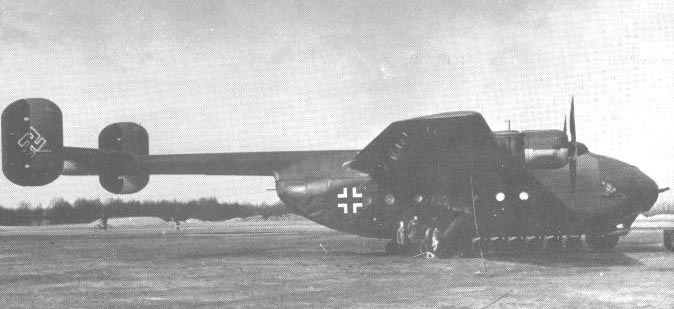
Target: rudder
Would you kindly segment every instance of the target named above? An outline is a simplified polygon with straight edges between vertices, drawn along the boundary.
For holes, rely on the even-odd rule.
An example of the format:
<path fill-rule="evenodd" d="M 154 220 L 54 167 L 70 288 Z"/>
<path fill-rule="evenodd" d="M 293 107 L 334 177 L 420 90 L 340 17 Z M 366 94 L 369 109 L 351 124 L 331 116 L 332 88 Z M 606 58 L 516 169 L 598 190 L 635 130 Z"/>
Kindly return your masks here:
<path fill-rule="evenodd" d="M 112 193 L 119 194 L 130 194 L 135 193 L 143 189 L 149 183 L 149 173 L 146 168 L 136 166 L 136 169 L 131 171 L 123 169 L 127 165 L 123 157 L 110 157 L 109 160 L 104 160 L 99 168 L 99 181 L 103 188 Z M 103 150 L 123 152 L 131 154 L 147 156 L 149 153 L 149 138 L 146 130 L 138 124 L 130 122 L 123 122 L 109 125 L 100 132 L 99 139 L 99 149 Z"/>
<path fill-rule="evenodd" d="M 63 137 L 62 114 L 57 105 L 49 100 L 38 98 L 17 100 L 5 108 L 1 117 L 2 139 L 2 160 L 3 172 L 8 179 L 17 185 L 26 186 L 39 186 L 48 184 L 58 178 L 63 168 Z"/>

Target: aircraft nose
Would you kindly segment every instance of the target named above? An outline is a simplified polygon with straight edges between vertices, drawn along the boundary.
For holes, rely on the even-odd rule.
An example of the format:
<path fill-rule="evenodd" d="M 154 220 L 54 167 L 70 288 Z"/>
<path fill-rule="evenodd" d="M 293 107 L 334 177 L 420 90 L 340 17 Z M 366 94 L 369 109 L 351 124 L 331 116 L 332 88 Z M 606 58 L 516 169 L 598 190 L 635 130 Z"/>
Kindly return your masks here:
<path fill-rule="evenodd" d="M 602 194 L 606 197 L 618 196 L 623 195 L 626 199 L 627 206 L 634 212 L 639 213 L 649 211 L 657 199 L 659 194 L 658 184 L 636 167 L 632 165 L 611 158 L 605 157 L 600 162 L 600 168 L 602 171 Z"/>
<path fill-rule="evenodd" d="M 638 175 L 635 180 L 635 188 L 636 188 L 634 196 L 630 197 L 630 199 L 634 205 L 644 212 L 650 210 L 656 201 L 659 194 L 659 190 L 658 186 L 655 181 L 642 172 L 638 170 Z"/>
<path fill-rule="evenodd" d="M 627 181 L 623 183 L 626 195 L 631 206 L 635 211 L 644 212 L 649 211 L 658 198 L 659 190 L 656 182 L 636 167 L 630 166 L 627 171 Z"/>

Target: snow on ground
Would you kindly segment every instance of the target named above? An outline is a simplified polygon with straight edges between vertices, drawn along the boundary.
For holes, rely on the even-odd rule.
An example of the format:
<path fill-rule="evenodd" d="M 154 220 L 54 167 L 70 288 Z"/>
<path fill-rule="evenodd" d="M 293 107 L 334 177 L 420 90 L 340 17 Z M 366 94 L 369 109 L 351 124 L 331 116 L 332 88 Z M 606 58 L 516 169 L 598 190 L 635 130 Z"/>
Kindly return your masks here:
<path fill-rule="evenodd" d="M 207 225 L 229 223 L 249 222 L 282 221 L 302 221 L 307 219 L 298 215 L 290 214 L 291 215 L 279 216 L 271 216 L 266 219 L 259 215 L 243 218 L 234 218 L 224 221 L 208 221 L 192 218 L 186 220 L 183 224 L 192 225 Z M 176 225 L 172 222 L 167 222 L 162 219 L 155 217 L 130 217 L 126 218 L 112 218 L 108 219 L 108 224 L 112 226 L 163 226 L 172 227 Z M 86 225 L 93 227 L 99 225 L 101 220 L 97 220 Z"/>
<path fill-rule="evenodd" d="M 108 219 L 108 224 L 112 226 L 173 226 L 173 224 L 165 221 L 163 219 L 155 217 L 130 217 L 126 218 L 112 218 Z M 99 224 L 101 220 L 98 220 L 87 224 L 93 227 Z"/>

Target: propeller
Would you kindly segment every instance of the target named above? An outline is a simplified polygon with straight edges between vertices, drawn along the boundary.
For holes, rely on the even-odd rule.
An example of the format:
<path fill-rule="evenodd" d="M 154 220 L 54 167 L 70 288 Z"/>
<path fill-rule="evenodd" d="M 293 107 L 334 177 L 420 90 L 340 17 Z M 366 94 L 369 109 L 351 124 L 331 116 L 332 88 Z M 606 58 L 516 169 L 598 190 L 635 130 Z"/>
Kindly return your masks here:
<path fill-rule="evenodd" d="M 569 126 L 571 138 L 569 146 L 569 163 L 570 179 L 570 183 L 571 191 L 575 193 L 576 186 L 577 158 L 578 156 L 576 136 L 575 118 L 574 105 L 574 99 L 572 95 L 571 104 L 570 114 L 569 121 Z M 566 134 L 566 117 L 565 119 L 564 130 Z"/>

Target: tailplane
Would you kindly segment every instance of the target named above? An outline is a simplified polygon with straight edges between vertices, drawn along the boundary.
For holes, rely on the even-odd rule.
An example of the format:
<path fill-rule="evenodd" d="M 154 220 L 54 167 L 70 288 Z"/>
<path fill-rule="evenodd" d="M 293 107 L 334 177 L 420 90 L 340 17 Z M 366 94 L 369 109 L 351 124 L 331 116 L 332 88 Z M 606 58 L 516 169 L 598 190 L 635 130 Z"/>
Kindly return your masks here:
<path fill-rule="evenodd" d="M 149 154 L 148 132 L 140 125 L 129 122 L 111 124 L 102 130 L 99 136 L 99 149 L 64 147 L 63 138 L 62 113 L 56 104 L 48 100 L 36 98 L 17 100 L 3 110 L 1 121 L 2 133 L 2 165 L 5 176 L 15 184 L 23 186 L 42 186 L 51 183 L 61 175 L 99 175 L 99 180 L 103 188 L 112 193 L 127 194 L 138 192 L 146 186 L 149 180 L 148 166 L 135 163 L 136 159 Z"/>

